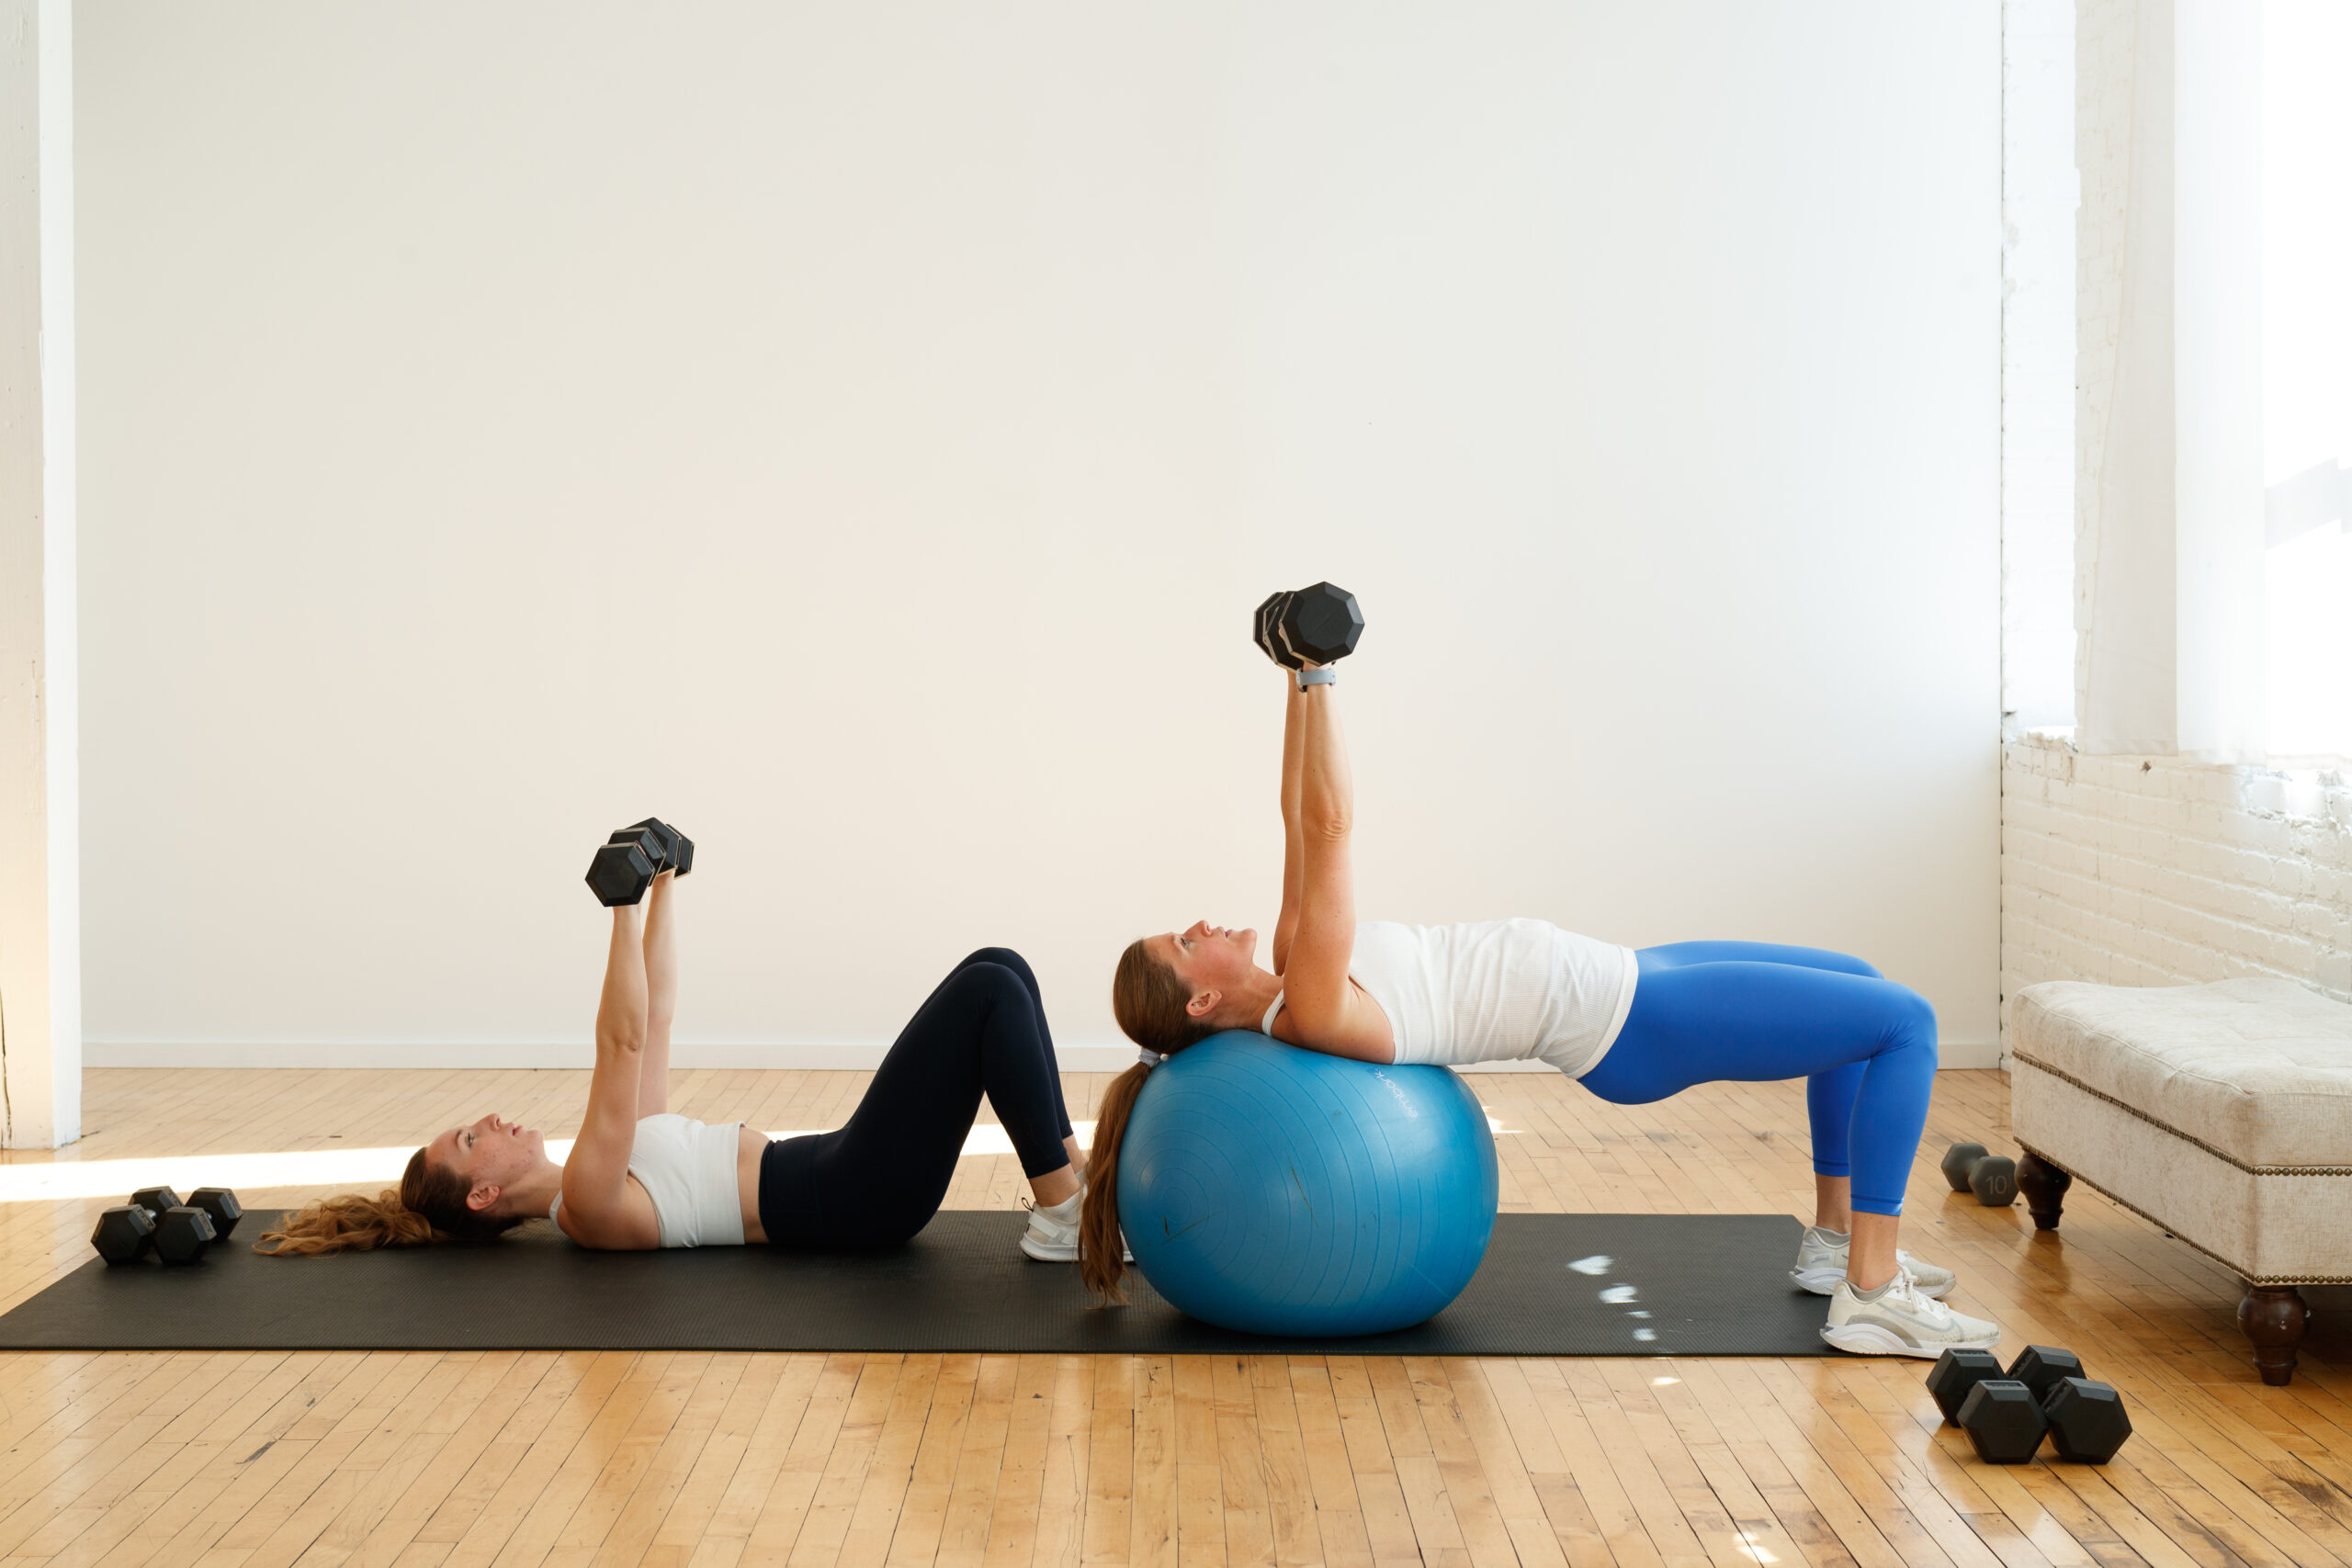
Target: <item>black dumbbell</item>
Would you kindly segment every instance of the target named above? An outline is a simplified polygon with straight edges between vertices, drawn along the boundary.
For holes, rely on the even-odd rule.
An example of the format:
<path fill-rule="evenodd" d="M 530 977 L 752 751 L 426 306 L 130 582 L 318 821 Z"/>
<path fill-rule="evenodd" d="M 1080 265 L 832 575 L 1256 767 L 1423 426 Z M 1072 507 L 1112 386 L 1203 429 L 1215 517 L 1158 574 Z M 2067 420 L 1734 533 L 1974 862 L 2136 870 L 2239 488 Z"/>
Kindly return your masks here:
<path fill-rule="evenodd" d="M 640 903 L 655 875 L 666 869 L 682 875 L 690 873 L 694 858 L 694 842 L 660 820 L 650 818 L 616 831 L 594 857 L 586 880 L 602 903 L 611 908 Z"/>
<path fill-rule="evenodd" d="M 174 1190 L 167 1187 L 158 1186 L 141 1189 L 131 1195 L 130 1201 L 146 1210 L 152 1219 L 160 1216 L 165 1210 L 181 1205 L 182 1200 Z"/>
<path fill-rule="evenodd" d="M 156 1220 L 152 1246 L 158 1258 L 166 1264 L 193 1264 L 201 1261 L 209 1247 L 218 1238 L 209 1215 L 205 1210 L 188 1204 L 166 1209 Z"/>
<path fill-rule="evenodd" d="M 1287 669 L 1298 670 L 1305 661 L 1288 650 L 1277 638 L 1276 628 L 1294 591 L 1282 591 L 1270 595 L 1256 610 L 1253 616 L 1253 641 L 1269 658 Z"/>
<path fill-rule="evenodd" d="M 187 1201 L 188 1205 L 203 1211 L 211 1222 L 216 1240 L 224 1240 L 234 1231 L 244 1212 L 232 1190 L 222 1188 L 199 1188 L 191 1193 Z"/>
<path fill-rule="evenodd" d="M 1973 1191 L 1981 1204 L 1995 1207 L 2013 1206 L 2018 1195 L 2015 1161 L 2006 1156 L 1991 1156 L 1981 1144 L 1959 1143 L 1951 1146 L 1939 1166 L 1953 1191 Z"/>
<path fill-rule="evenodd" d="M 2007 1376 L 1996 1357 L 1987 1350 L 1954 1349 L 1945 1350 L 1928 1372 L 1926 1383 L 1947 1424 L 1957 1424 L 1959 1411 L 1972 1390 L 1980 1382 Z"/>
<path fill-rule="evenodd" d="M 2054 1347 L 2029 1345 L 2013 1359 L 2005 1375 L 2008 1378 L 2024 1382 L 2038 1400 L 2044 1400 L 2060 1381 L 2069 1378 L 2082 1379 L 2087 1375 L 2081 1360 L 2073 1351 Z"/>
<path fill-rule="evenodd" d="M 153 1215 L 142 1206 L 133 1203 L 109 1207 L 103 1212 L 92 1235 L 92 1246 L 109 1265 L 130 1263 L 143 1258 L 153 1244 L 155 1226 Z"/>
<path fill-rule="evenodd" d="M 1328 581 L 1286 593 L 1276 593 L 1261 604 L 1253 616 L 1253 637 L 1264 652 L 1285 668 L 1297 669 L 1307 661 L 1327 665 L 1354 651 L 1365 625 L 1355 596 Z"/>
<path fill-rule="evenodd" d="M 2076 1376 L 2058 1378 L 2041 1401 L 2053 1450 L 2061 1461 L 2101 1465 L 2113 1457 L 2132 1430 L 2120 1395 L 2111 1385 Z"/>
<path fill-rule="evenodd" d="M 1956 1423 L 1965 1431 L 1980 1458 L 1988 1463 L 2015 1464 L 2030 1462 L 2049 1428 L 2044 1408 L 2025 1383 L 2015 1379 L 1995 1378 L 1979 1382 L 1971 1389 L 1958 1410 Z"/>

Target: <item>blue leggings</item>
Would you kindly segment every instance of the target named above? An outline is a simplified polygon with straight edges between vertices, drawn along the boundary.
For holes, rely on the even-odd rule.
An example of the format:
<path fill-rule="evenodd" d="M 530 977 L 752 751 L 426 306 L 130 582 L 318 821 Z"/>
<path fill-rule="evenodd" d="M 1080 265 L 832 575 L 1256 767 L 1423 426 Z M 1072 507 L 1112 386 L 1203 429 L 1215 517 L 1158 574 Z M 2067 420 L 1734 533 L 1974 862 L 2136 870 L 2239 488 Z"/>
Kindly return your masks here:
<path fill-rule="evenodd" d="M 1638 985 L 1627 1019 L 1608 1054 L 1578 1081 L 1603 1099 L 1621 1104 L 1650 1103 L 1707 1080 L 1763 1081 L 1806 1076 L 1815 1172 L 1827 1177 L 1850 1176 L 1854 1211 L 1899 1216 L 1911 1165 L 1921 1137 L 1938 1062 L 1936 1017 L 1925 998 L 1858 959 L 1824 950 L 1741 942 L 1689 942 L 1640 950 Z"/>

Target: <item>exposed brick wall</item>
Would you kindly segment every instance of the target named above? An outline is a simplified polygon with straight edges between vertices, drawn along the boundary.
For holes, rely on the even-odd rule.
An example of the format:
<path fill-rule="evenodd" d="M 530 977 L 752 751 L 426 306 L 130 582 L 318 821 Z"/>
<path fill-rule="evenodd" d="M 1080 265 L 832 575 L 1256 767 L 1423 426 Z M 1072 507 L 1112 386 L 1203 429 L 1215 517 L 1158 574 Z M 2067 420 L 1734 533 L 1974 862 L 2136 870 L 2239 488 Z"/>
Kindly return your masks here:
<path fill-rule="evenodd" d="M 2171 758 L 2084 755 L 2063 739 L 2028 736 L 2003 748 L 2002 953 L 2004 1002 L 2023 985 L 2053 978 L 2125 985 L 2170 985 L 2248 976 L 2280 976 L 2352 1002 L 2352 791 L 2338 774 L 2292 776 L 2261 769 L 2196 764 Z"/>

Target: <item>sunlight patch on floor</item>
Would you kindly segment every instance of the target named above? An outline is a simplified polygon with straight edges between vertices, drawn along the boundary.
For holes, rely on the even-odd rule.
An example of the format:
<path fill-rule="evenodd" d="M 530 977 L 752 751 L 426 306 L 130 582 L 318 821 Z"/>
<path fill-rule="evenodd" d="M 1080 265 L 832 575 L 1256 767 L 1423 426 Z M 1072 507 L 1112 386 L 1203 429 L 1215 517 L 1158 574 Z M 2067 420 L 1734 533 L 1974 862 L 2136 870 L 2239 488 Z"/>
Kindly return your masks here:
<path fill-rule="evenodd" d="M 0 1163 L 0 1203 L 119 1197 L 150 1185 L 169 1185 L 184 1195 L 197 1187 L 218 1186 L 246 1191 L 282 1188 L 396 1186 L 416 1145 L 330 1148 L 252 1153 L 153 1156 L 81 1161 L 71 1156 L 37 1163 Z M 968 1133 L 960 1154 L 964 1158 L 1011 1156 L 1016 1152 L 1003 1126 L 977 1123 Z M 571 1149 L 571 1140 L 549 1139 L 546 1145 L 549 1156 L 560 1163 Z M 1095 1123 L 1088 1120 L 1072 1124 L 1080 1147 L 1091 1147 Z M 781 1140 L 822 1129 L 773 1130 L 768 1135 Z M 1488 1116 L 1489 1128 L 1498 1135 L 1505 1131 L 1499 1120 Z"/>

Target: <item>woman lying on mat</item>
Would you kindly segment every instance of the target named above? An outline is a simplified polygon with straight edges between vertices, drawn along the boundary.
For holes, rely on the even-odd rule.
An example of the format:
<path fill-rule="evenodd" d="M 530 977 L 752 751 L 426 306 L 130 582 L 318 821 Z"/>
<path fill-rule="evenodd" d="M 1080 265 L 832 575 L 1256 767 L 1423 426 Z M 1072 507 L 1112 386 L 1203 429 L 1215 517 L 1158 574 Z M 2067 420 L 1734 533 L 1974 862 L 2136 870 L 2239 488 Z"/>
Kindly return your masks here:
<path fill-rule="evenodd" d="M 1258 1030 L 1304 1048 L 1374 1063 L 1452 1064 L 1532 1057 L 1553 1065 L 1603 1099 L 1624 1105 L 1654 1102 L 1702 1081 L 1807 1078 L 1817 1208 L 1791 1275 L 1803 1289 L 1831 1297 L 1823 1337 L 1846 1351 L 1935 1357 L 1947 1348 L 1995 1346 L 1998 1325 L 1957 1314 L 1940 1302 L 1955 1277 L 1897 1248 L 1898 1218 L 1937 1069 L 1937 1023 L 1928 1001 L 1858 959 L 1822 950 L 1754 942 L 1693 942 L 1633 951 L 1527 919 L 1437 927 L 1357 921 L 1351 858 L 1351 783 L 1329 668 L 1308 663 L 1288 687 L 1281 800 L 1287 835 L 1283 900 L 1268 970 L 1254 964 L 1258 933 L 1202 924 L 1134 942 L 1117 964 L 1113 1002 L 1121 1026 L 1144 1050 L 1101 1102 L 1082 1230 L 1087 1283 L 1106 1292 L 1118 1280 L 1115 1159 L 1129 1111 L 1152 1064 L 1222 1030 Z"/>
<path fill-rule="evenodd" d="M 674 873 L 662 869 L 645 903 L 616 906 L 587 1111 L 574 1146 L 561 1167 L 548 1158 L 541 1134 L 492 1115 L 441 1133 L 411 1157 L 397 1192 L 325 1198 L 295 1213 L 256 1250 L 300 1256 L 492 1236 L 544 1215 L 580 1245 L 609 1250 L 741 1244 L 863 1247 L 895 1245 L 923 1228 L 944 1200 L 984 1093 L 1010 1134 L 1036 1201 L 1021 1249 L 1038 1260 L 1074 1261 L 1083 1157 L 1073 1137 L 1037 983 L 1026 962 L 1009 949 L 976 951 L 943 980 L 900 1033 L 848 1122 L 835 1132 L 774 1141 L 742 1123 L 707 1124 L 667 1111 L 671 1029 L 677 994 Z"/>

